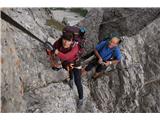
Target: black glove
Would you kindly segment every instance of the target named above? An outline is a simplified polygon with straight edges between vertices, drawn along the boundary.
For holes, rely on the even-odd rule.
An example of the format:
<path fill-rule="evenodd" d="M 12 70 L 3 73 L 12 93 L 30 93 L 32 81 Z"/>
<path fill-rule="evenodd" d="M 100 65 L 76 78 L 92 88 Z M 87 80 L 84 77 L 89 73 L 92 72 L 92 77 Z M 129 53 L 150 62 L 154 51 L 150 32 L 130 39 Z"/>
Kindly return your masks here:
<path fill-rule="evenodd" d="M 56 51 L 54 50 L 56 50 L 50 42 L 46 41 L 44 45 L 45 48 L 54 52 Z"/>

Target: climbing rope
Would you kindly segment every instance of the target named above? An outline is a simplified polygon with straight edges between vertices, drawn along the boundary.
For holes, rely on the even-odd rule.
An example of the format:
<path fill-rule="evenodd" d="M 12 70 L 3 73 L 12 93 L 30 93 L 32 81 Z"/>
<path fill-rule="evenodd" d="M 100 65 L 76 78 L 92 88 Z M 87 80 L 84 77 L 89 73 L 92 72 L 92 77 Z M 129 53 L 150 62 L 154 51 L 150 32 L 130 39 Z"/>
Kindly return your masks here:
<path fill-rule="evenodd" d="M 144 86 L 154 83 L 155 83 L 159 82 L 160 84 L 160 80 L 151 80 L 149 81 L 144 83 Z"/>
<path fill-rule="evenodd" d="M 54 49 L 50 43 L 46 41 L 46 42 L 43 41 L 33 34 L 28 30 L 21 25 L 19 23 L 12 19 L 12 18 L 2 11 L 1 12 L 1 18 L 5 21 L 9 23 L 23 32 L 27 34 L 38 41 L 39 42 L 43 44 L 46 49 L 54 50 Z"/>

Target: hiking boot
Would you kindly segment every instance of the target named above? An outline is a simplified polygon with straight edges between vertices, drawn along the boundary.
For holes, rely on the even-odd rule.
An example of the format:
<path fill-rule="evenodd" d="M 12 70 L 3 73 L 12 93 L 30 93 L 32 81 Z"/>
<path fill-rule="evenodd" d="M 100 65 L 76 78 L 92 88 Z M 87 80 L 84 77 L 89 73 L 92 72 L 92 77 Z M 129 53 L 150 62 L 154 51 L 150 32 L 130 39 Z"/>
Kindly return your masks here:
<path fill-rule="evenodd" d="M 68 81 L 68 83 L 71 89 L 73 89 L 73 79 L 72 79 Z"/>
<path fill-rule="evenodd" d="M 79 99 L 77 103 L 77 108 L 80 108 L 83 104 L 83 99 Z"/>
<path fill-rule="evenodd" d="M 92 79 L 96 80 L 98 78 L 102 75 L 102 72 L 97 72 L 99 73 L 95 73 L 92 78 Z"/>
<path fill-rule="evenodd" d="M 60 68 L 52 67 L 52 70 L 57 71 L 58 71 L 63 68 Z"/>
<path fill-rule="evenodd" d="M 108 72 L 109 72 L 113 70 L 111 66 L 108 66 L 105 71 Z"/>

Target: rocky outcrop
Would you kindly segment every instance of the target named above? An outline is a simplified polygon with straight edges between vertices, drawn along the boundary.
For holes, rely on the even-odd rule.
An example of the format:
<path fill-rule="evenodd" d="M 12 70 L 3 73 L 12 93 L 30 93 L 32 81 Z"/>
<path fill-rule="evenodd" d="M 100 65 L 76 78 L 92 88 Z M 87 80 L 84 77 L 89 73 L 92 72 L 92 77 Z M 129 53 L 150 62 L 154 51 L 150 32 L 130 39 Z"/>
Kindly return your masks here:
<path fill-rule="evenodd" d="M 160 9 L 127 9 L 120 8 L 96 9 L 94 8 L 89 10 L 89 12 L 85 18 L 77 25 L 86 27 L 87 31 L 86 37 L 88 42 L 85 46 L 85 55 L 91 52 L 99 40 L 101 38 L 108 32 L 118 31 L 121 35 L 123 42 L 121 46 L 123 57 L 121 63 L 116 66 L 116 68 L 100 77 L 95 82 L 91 77 L 94 71 L 89 72 L 88 75 L 83 77 L 82 79 L 84 91 L 84 104 L 81 109 L 77 109 L 76 103 L 77 97 L 77 92 L 75 84 L 73 90 L 63 81 L 69 74 L 63 69 L 57 72 L 51 69 L 49 60 L 42 45 L 38 42 L 18 29 L 2 20 L 1 21 L 1 46 L 2 50 L 1 57 L 1 102 L 2 100 L 1 112 L 160 112 L 160 61 L 160 33 L 160 16 L 159 18 Z M 3 9 L 3 11 L 44 41 L 49 40 L 56 40 L 61 34 L 62 32 L 46 24 L 46 20 L 52 18 L 51 12 L 47 9 L 42 9 L 35 8 L 31 9 L 25 8 L 16 8 L 12 9 Z"/>
<path fill-rule="evenodd" d="M 104 9 L 103 22 L 101 23 L 100 30 L 99 38 L 102 39 L 105 34 L 108 33 L 117 31 L 119 33 L 124 36 L 132 36 L 138 34 L 140 30 L 141 30 L 145 27 L 155 19 L 159 16 L 160 16 L 160 11 L 159 9 L 151 8 L 150 9 L 146 8 L 141 8 L 137 9 L 131 8 L 106 8 L 108 9 Z"/>
<path fill-rule="evenodd" d="M 51 70 L 49 60 L 42 45 L 38 42 L 18 29 L 9 24 L 2 20 L 1 19 L 2 37 L 2 53 L 1 57 L 2 73 L 2 88 L 1 86 L 2 94 L 2 112 L 25 112 L 30 110 L 30 104 L 33 108 L 32 97 L 31 95 L 26 99 L 25 95 L 32 90 L 38 89 L 39 88 L 44 87 L 48 84 L 59 81 L 58 79 L 53 79 L 62 75 L 62 76 L 59 80 L 63 80 L 65 77 L 65 72 L 59 71 L 59 73 Z M 49 18 L 49 16 L 44 9 L 26 9 L 21 8 L 17 9 L 3 9 L 3 11 L 14 19 L 45 42 L 49 36 L 50 38 L 52 35 L 54 40 L 60 36 L 60 31 L 58 31 L 53 28 L 46 26 L 46 22 L 44 18 Z"/>
<path fill-rule="evenodd" d="M 160 112 L 159 92 L 160 90 L 160 78 L 159 74 L 160 68 L 159 56 L 160 52 L 160 46 L 159 42 L 160 40 L 159 27 L 160 23 L 160 19 L 158 16 L 153 22 L 149 21 L 155 17 L 155 10 L 156 12 L 160 11 L 159 9 L 148 9 L 148 13 L 141 18 L 138 19 L 134 18 L 135 23 L 133 27 L 129 27 L 127 28 L 133 30 L 133 34 L 134 32 L 137 34 L 130 37 L 126 36 L 122 36 L 123 42 L 121 48 L 123 49 L 122 53 L 124 54 L 123 59 L 119 65 L 118 65 L 116 70 L 110 73 L 109 76 L 105 76 L 101 78 L 95 82 L 91 83 L 92 85 L 91 92 L 92 90 L 92 95 L 95 99 L 95 100 L 101 111 L 106 112 Z M 133 9 L 133 11 L 140 11 L 138 12 L 134 12 L 134 14 L 143 14 L 146 12 L 146 8 L 143 12 L 143 9 Z M 118 20 L 122 23 L 130 23 L 131 26 L 131 18 L 135 16 L 133 16 L 125 21 Z M 105 26 L 106 28 L 105 32 L 110 31 L 110 28 L 114 22 L 111 25 L 109 24 Z M 123 9 L 117 9 L 123 13 Z M 104 18 L 108 14 L 104 12 Z M 125 34 L 129 33 L 131 31 L 127 31 Z M 107 22 L 107 20 L 104 20 L 103 23 Z M 145 17 L 149 15 L 150 13 L 149 17 Z M 146 25 L 142 27 L 145 23 Z M 139 25 L 141 24 L 141 28 Z"/>
<path fill-rule="evenodd" d="M 71 25 L 72 26 L 76 24 L 80 21 L 84 19 L 81 15 L 80 17 L 77 13 L 72 12 L 68 10 L 50 10 L 51 12 L 51 16 L 58 21 L 64 24 L 65 25 Z"/>
<path fill-rule="evenodd" d="M 99 8 L 100 9 L 97 9 L 93 8 L 93 10 L 92 8 L 86 16 L 84 20 L 80 21 L 80 24 L 79 22 L 78 26 L 82 26 L 85 27 L 87 32 L 86 33 L 86 40 L 84 48 L 85 48 L 84 55 L 90 53 L 93 49 L 98 41 L 99 41 L 98 38 L 100 26 L 101 23 L 103 18 L 103 10 Z"/>

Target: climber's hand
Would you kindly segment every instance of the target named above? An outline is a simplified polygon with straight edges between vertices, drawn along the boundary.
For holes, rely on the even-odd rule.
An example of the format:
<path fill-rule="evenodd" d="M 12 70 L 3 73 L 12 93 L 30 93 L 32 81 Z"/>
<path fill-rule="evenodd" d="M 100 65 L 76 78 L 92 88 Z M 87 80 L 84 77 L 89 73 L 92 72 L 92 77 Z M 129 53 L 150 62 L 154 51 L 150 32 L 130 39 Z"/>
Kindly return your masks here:
<path fill-rule="evenodd" d="M 51 55 L 52 53 L 52 51 L 48 49 L 46 49 L 46 51 L 47 55 Z"/>
<path fill-rule="evenodd" d="M 105 64 L 107 66 L 111 65 L 110 64 L 110 61 L 106 61 Z"/>
<path fill-rule="evenodd" d="M 44 46 L 46 49 L 54 52 L 55 50 L 55 49 L 51 43 L 47 41 L 44 43 Z"/>
<path fill-rule="evenodd" d="M 103 61 L 102 58 L 99 58 L 98 62 L 100 65 Z"/>
<path fill-rule="evenodd" d="M 55 52 L 56 56 L 59 52 L 58 49 L 56 49 Z"/>
<path fill-rule="evenodd" d="M 68 66 L 72 69 L 74 68 L 74 64 L 72 63 Z"/>

